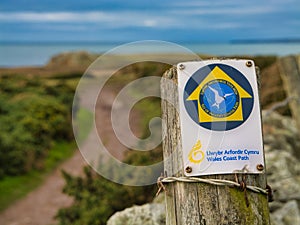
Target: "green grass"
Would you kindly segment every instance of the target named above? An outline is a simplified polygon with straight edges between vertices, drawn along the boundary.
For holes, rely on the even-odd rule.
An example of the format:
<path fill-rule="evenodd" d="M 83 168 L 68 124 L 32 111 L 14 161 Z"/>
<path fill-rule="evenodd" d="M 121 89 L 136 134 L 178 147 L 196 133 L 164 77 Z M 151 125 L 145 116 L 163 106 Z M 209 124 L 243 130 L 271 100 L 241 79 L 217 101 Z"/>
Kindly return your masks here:
<path fill-rule="evenodd" d="M 79 112 L 78 110 L 77 118 L 76 122 L 78 127 L 78 134 L 77 141 L 80 143 L 82 143 L 88 136 L 92 128 L 93 122 L 93 113 L 88 110 L 84 108 L 80 108 Z"/>
<path fill-rule="evenodd" d="M 73 154 L 75 147 L 75 142 L 67 142 L 64 141 L 55 143 L 53 147 L 49 152 L 47 159 L 45 160 L 44 169 L 38 171 L 36 170 L 32 171 L 25 175 L 15 176 L 7 176 L 0 180 L 0 211 L 2 211 L 10 205 L 19 199 L 25 196 L 30 192 L 36 188 L 44 181 L 48 174 L 52 171 L 62 162 Z"/>
<path fill-rule="evenodd" d="M 153 97 L 148 97 L 138 102 L 135 106 L 142 116 L 140 123 L 140 128 L 141 126 L 144 130 L 143 135 L 144 136 L 146 137 L 150 135 L 150 132 L 148 128 L 150 120 L 154 118 L 155 117 L 161 117 L 160 99 Z"/>
<path fill-rule="evenodd" d="M 63 161 L 66 159 L 70 158 L 74 152 L 74 150 L 76 147 L 76 143 L 74 142 L 68 142 L 62 141 L 54 144 L 53 148 L 50 150 L 48 155 L 46 159 L 45 160 L 45 165 L 44 163 L 45 169 L 43 170 L 47 171 L 51 171 L 56 167 Z"/>
<path fill-rule="evenodd" d="M 43 180 L 43 176 L 41 172 L 35 171 L 33 171 L 25 175 L 10 177 L 6 177 L 0 181 L 0 211 L 6 209 L 9 205 L 13 203 L 17 200 L 23 197 L 28 193 L 39 185 L 40 185 Z"/>

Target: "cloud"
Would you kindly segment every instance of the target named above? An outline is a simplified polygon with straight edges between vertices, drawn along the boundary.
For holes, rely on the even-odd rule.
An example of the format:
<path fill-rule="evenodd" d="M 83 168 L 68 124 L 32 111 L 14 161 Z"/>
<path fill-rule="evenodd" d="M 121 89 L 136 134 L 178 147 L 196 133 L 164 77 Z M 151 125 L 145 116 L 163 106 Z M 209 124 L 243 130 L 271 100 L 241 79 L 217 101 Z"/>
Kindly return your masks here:
<path fill-rule="evenodd" d="M 206 8 L 200 9 L 202 8 L 197 9 L 193 8 L 185 9 L 179 9 L 171 10 L 172 13 L 177 14 L 183 14 L 191 16 L 194 15 L 216 15 L 220 16 L 224 15 L 228 16 L 239 15 L 245 15 L 254 14 L 252 15 L 260 14 L 264 14 L 274 12 L 277 10 L 273 7 L 262 7 L 256 6 L 258 7 L 254 7 L 240 8 L 233 7 L 223 8 L 225 7 L 219 8 Z"/>
<path fill-rule="evenodd" d="M 143 22 L 143 23 L 145 27 L 156 27 L 158 25 L 158 21 L 157 21 L 153 19 L 148 19 Z"/>
<path fill-rule="evenodd" d="M 67 32 L 72 31 L 70 32 L 77 31 L 87 31 L 91 29 L 92 28 L 83 24 L 82 25 L 74 24 L 75 25 L 69 24 L 35 24 L 31 26 L 31 29 L 37 29 L 41 31 L 48 31 L 46 30 L 52 31 Z"/>
<path fill-rule="evenodd" d="M 33 22 L 77 22 L 81 21 L 84 22 L 103 21 L 112 19 L 110 15 L 106 13 L 99 11 L 91 11 L 89 12 L 1 12 L 0 15 L 0 21 L 10 22 L 12 21 Z"/>
<path fill-rule="evenodd" d="M 264 2 L 257 0 L 249 2 L 233 0 L 219 1 L 198 0 L 184 1 L 175 0 L 157 1 L 144 3 L 138 0 L 134 0 L 129 3 L 120 0 L 115 2 L 110 1 L 106 3 L 101 3 L 97 0 L 86 1 L 80 0 L 70 6 L 65 2 L 54 7 L 56 0 L 49 5 L 42 1 L 30 6 L 22 1 L 23 5 L 16 4 L 15 8 L 6 9 L 1 6 L 0 17 L 0 27 L 2 36 L 14 31 L 20 33 L 30 30 L 30 32 L 33 36 L 39 34 L 52 32 L 54 36 L 63 33 L 68 38 L 75 38 L 77 34 L 81 34 L 85 32 L 90 33 L 91 36 L 98 32 L 101 37 L 104 35 L 113 37 L 138 39 L 143 36 L 147 38 L 161 38 L 180 39 L 180 37 L 206 39 L 210 39 L 212 35 L 217 39 L 231 39 L 237 36 L 257 36 L 263 34 L 269 36 L 276 36 L 284 34 L 294 34 L 299 36 L 299 1 L 295 0 L 289 0 L 287 5 L 285 1 L 275 0 L 271 0 Z M 285 32 L 281 32 L 284 26 Z M 26 11 L 28 8 L 32 11 Z"/>
<path fill-rule="evenodd" d="M 155 12 L 145 13 L 142 11 L 117 11 L 113 12 L 93 11 L 85 11 L 83 12 L 0 12 L 0 23 L 12 23 L 16 22 L 29 23 L 37 23 L 60 24 L 73 23 L 84 24 L 89 25 L 94 24 L 112 28 L 129 27 L 138 27 L 159 28 L 163 28 L 176 26 L 179 22 L 173 19 L 164 15 L 159 15 Z"/>
<path fill-rule="evenodd" d="M 217 1 L 202 1 L 196 0 L 198 1 L 184 1 L 186 2 L 178 1 L 180 2 L 176 1 L 168 2 L 166 5 L 166 6 L 171 7 L 184 8 L 182 9 L 191 7 L 193 8 L 197 7 L 198 8 L 209 8 L 222 7 L 226 6 L 233 5 L 241 4 L 241 2 L 236 3 L 238 2 L 235 0 Z"/>
<path fill-rule="evenodd" d="M 172 8 L 176 8 L 179 9 L 177 10 L 190 8 L 191 9 L 199 9 L 208 10 L 213 9 L 230 10 L 230 8 L 240 9 L 241 10 L 245 10 L 253 8 L 257 8 L 262 9 L 270 7 L 270 6 L 275 8 L 279 7 L 283 7 L 285 6 L 288 10 L 294 4 L 299 5 L 298 0 L 284 0 L 286 1 L 278 0 L 269 0 L 265 1 L 257 0 L 248 1 L 228 0 L 224 0 L 226 1 L 220 0 L 211 1 L 209 0 L 203 0 L 199 1 L 199 0 L 182 1 L 178 1 L 174 0 L 176 1 L 169 2 L 164 5 Z"/>
<path fill-rule="evenodd" d="M 183 29 L 188 28 L 197 28 L 201 27 L 206 29 L 213 28 L 211 29 L 218 28 L 222 29 L 229 28 L 235 28 L 240 26 L 236 21 L 221 21 L 212 23 L 208 23 L 198 18 L 191 18 L 192 14 L 187 17 L 184 11 L 179 14 L 172 12 L 167 12 L 159 16 L 156 12 L 150 12 L 146 13 L 139 11 L 102 12 L 101 11 L 88 11 L 84 12 L 9 12 L 0 13 L 0 22 L 9 22 L 44 23 L 60 25 L 58 24 L 72 24 L 77 23 L 81 25 L 89 25 L 94 24 L 99 26 L 100 23 L 102 27 L 113 28 L 136 27 L 141 27 L 161 29 L 168 28 L 168 29 L 173 28 Z M 191 13 L 199 13 L 199 11 L 195 11 Z"/>

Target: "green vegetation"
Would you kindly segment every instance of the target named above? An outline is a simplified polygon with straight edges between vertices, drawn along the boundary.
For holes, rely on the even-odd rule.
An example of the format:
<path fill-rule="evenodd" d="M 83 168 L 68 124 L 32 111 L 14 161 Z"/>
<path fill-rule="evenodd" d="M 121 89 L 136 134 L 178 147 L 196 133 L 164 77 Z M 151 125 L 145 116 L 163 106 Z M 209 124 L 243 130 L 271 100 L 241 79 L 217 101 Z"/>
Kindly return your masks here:
<path fill-rule="evenodd" d="M 92 172 L 90 168 L 85 168 L 85 177 L 74 177 L 66 173 L 64 175 L 66 182 L 64 192 L 74 198 L 74 204 L 67 208 L 60 209 L 57 215 L 60 225 L 75 225 L 79 224 L 94 225 L 105 225 L 109 217 L 115 212 L 121 210 L 134 204 L 142 204 L 152 200 L 157 189 L 156 185 L 137 187 L 123 186 L 112 182 Z M 112 85 L 113 89 L 117 90 L 121 88 L 131 81 L 140 77 L 151 76 L 160 76 L 170 67 L 169 65 L 146 62 L 148 63 L 138 63 L 125 67 L 109 80 L 108 85 Z M 160 107 L 160 99 L 152 97 L 141 100 L 136 104 L 132 111 L 136 110 L 140 118 L 134 118 L 139 119 L 139 123 L 143 130 L 141 138 L 146 138 L 150 134 L 148 126 L 150 120 L 154 117 L 160 117 L 161 112 Z M 125 162 L 132 165 L 149 165 L 162 160 L 162 149 L 159 145 L 155 150 L 145 152 L 129 150 L 126 156 Z M 277 58 L 272 56 L 264 57 L 260 56 L 258 57 L 241 57 L 254 59 L 256 64 L 262 69 L 272 64 Z M 107 169 L 114 171 L 113 167 Z"/>
<path fill-rule="evenodd" d="M 0 211 L 4 210 L 7 207 L 18 199 L 24 196 L 30 191 L 37 187 L 41 183 L 42 179 L 42 174 L 37 171 L 31 171 L 25 175 L 15 176 L 7 176 L 1 179 L 0 184 Z"/>
<path fill-rule="evenodd" d="M 7 207 L 18 199 L 24 196 L 29 192 L 40 185 L 46 175 L 54 169 L 60 163 L 64 160 L 68 158 L 73 154 L 75 147 L 75 142 L 62 142 L 62 141 L 58 143 L 54 143 L 53 147 L 50 151 L 44 163 L 45 165 L 42 171 L 33 170 L 24 175 L 12 176 L 6 176 L 0 180 L 0 211 L 4 210 Z"/>
<path fill-rule="evenodd" d="M 64 175 L 66 181 L 66 185 L 63 192 L 75 198 L 72 206 L 59 210 L 57 217 L 61 224 L 68 225 L 66 224 L 79 225 L 83 224 L 88 225 L 104 225 L 109 217 L 111 215 L 115 212 L 121 210 L 134 204 L 142 204 L 152 199 L 154 195 L 153 186 L 143 187 L 132 187 L 124 186 L 109 181 L 100 176 L 95 174 L 90 168 L 86 167 L 85 170 L 85 178 L 78 177 L 74 177 L 66 173 Z"/>
<path fill-rule="evenodd" d="M 93 113 L 88 110 L 84 108 L 80 108 L 77 114 L 77 116 L 76 120 L 78 123 L 78 127 L 80 127 L 80 130 L 78 130 L 78 140 L 76 140 L 80 143 L 84 141 L 88 136 L 92 128 L 93 122 Z"/>
<path fill-rule="evenodd" d="M 46 175 L 50 172 L 61 162 L 72 155 L 75 146 L 71 123 L 71 107 L 73 100 L 73 95 L 80 75 L 76 73 L 67 75 L 56 73 L 54 76 L 41 77 L 10 75 L 1 75 L 0 80 L 0 180 L 0 210 L 4 209 L 10 204 L 26 194 L 41 183 Z M 107 219 L 115 212 L 135 204 L 142 204 L 152 200 L 156 191 L 156 185 L 141 187 L 132 187 L 115 184 L 92 172 L 90 168 L 85 168 L 85 177 L 74 177 L 66 173 L 64 175 L 66 182 L 64 192 L 74 198 L 73 206 L 59 210 L 57 217 L 61 225 L 82 224 L 89 224 L 98 225 L 106 224 Z M 125 67 L 109 80 L 108 85 L 112 85 L 113 89 L 117 91 L 125 85 L 139 77 L 154 76 L 160 76 L 171 66 L 163 64 L 145 62 L 135 64 Z M 138 120 L 142 129 L 141 139 L 149 136 L 148 124 L 152 117 L 160 117 L 160 98 L 146 98 L 138 103 L 134 108 L 139 116 Z M 148 165 L 162 160 L 161 145 L 151 151 L 142 152 L 133 150 L 129 151 L 124 161 L 133 165 Z M 79 141 L 85 140 L 91 130 L 93 119 L 92 113 L 85 109 L 81 109 L 76 113 L 78 123 L 81 129 L 79 135 Z M 252 58 L 261 69 L 271 65 L 277 58 L 272 56 L 265 57 L 260 56 Z"/>
<path fill-rule="evenodd" d="M 0 93 L 1 97 L 0 102 L 0 122 L 1 126 L 0 139 L 0 178 L 7 175 L 19 175 L 24 174 L 34 169 L 44 169 L 44 161 L 53 146 L 54 141 L 62 140 L 69 141 L 73 138 L 71 125 L 71 107 L 74 90 L 61 83 L 53 85 L 49 85 L 37 78 L 33 79 L 15 76 L 2 76 L 0 80 Z"/>
<path fill-rule="evenodd" d="M 75 146 L 71 124 L 71 108 L 73 100 L 74 88 L 64 81 L 35 77 L 30 77 L 14 75 L 2 75 L 0 78 L 0 122 L 1 126 L 0 135 L 0 210 L 4 209 L 10 204 L 30 191 L 39 185 L 45 176 L 51 171 L 61 162 L 72 155 Z"/>
<path fill-rule="evenodd" d="M 109 217 L 115 212 L 121 210 L 134 204 L 143 204 L 150 201 L 154 198 L 156 190 L 156 185 L 152 185 L 140 187 L 134 187 L 126 186 L 114 183 L 94 173 L 89 167 L 84 168 L 85 177 L 74 177 L 64 172 L 64 176 L 66 181 L 64 192 L 74 198 L 74 202 L 71 207 L 60 209 L 57 216 L 61 225 L 79 225 L 83 224 L 88 225 L 104 225 Z M 110 79 L 108 83 L 115 91 L 135 79 L 139 77 L 155 75 L 159 76 L 168 68 L 165 64 L 145 63 L 140 63 L 126 67 Z M 136 104 L 132 111 L 134 111 L 139 115 L 138 119 L 138 123 L 142 130 L 141 138 L 145 138 L 149 136 L 149 132 L 148 125 L 150 120 L 154 117 L 160 117 L 160 99 L 151 97 L 142 100 Z M 149 165 L 162 160 L 161 145 L 154 150 L 144 152 L 129 150 L 124 161 L 129 164 L 136 165 Z M 82 112 L 83 115 L 88 112 Z M 111 171 L 115 171 L 112 167 Z M 120 174 L 115 175 L 120 177 Z M 89 116 L 83 116 L 87 118 Z M 143 72 L 145 68 L 145 73 Z"/>
<path fill-rule="evenodd" d="M 75 148 L 76 150 L 76 146 L 75 142 L 73 142 L 59 141 L 58 143 L 54 143 L 54 145 L 52 149 L 50 150 L 48 155 L 44 163 L 45 167 L 44 170 L 45 172 L 49 172 L 53 170 L 56 167 L 63 161 L 68 158 L 69 158 L 73 155 L 74 151 Z"/>
<path fill-rule="evenodd" d="M 133 109 L 139 111 L 139 114 L 142 115 L 140 121 L 140 127 L 144 128 L 141 139 L 146 138 L 150 135 L 149 124 L 151 119 L 157 117 L 161 117 L 161 113 L 160 100 L 161 99 L 153 97 L 149 97 L 144 99 L 137 103 Z M 131 150 L 126 156 L 125 160 L 128 164 L 133 165 L 150 165 L 162 161 L 162 149 L 160 145 L 154 149 L 150 151 L 137 151 Z M 151 135 L 158 135 L 157 140 L 161 139 L 161 134 L 162 133 L 158 132 Z M 160 124 L 155 124 L 156 129 L 162 130 Z"/>

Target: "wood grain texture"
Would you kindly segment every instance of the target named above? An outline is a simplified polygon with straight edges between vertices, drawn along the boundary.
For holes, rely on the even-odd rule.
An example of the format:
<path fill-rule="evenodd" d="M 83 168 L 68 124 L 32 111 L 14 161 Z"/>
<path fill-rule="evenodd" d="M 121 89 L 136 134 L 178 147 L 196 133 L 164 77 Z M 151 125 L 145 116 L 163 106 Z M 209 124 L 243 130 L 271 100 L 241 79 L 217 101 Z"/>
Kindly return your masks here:
<path fill-rule="evenodd" d="M 294 99 L 289 102 L 289 106 L 293 117 L 296 121 L 298 130 L 300 135 L 300 121 L 299 117 L 300 113 L 300 63 L 300 56 L 288 56 L 279 59 L 279 68 L 282 81 L 283 79 L 284 88 L 288 96 L 293 98 Z"/>
<path fill-rule="evenodd" d="M 201 183 L 189 183 L 175 182 L 177 183 L 166 184 L 165 200 L 166 206 L 166 224 L 169 225 L 252 225 L 269 225 L 269 212 L 267 196 L 249 191 L 246 192 L 250 206 L 246 206 L 245 193 L 237 188 L 218 186 Z M 163 151 L 165 162 L 164 168 L 165 176 L 184 176 L 182 156 L 180 125 L 180 120 L 177 109 L 178 105 L 177 74 L 176 68 L 174 67 L 164 73 L 161 84 L 162 104 L 162 117 L 165 124 L 162 131 L 165 135 L 163 142 Z M 266 181 L 264 173 L 259 175 L 245 175 L 247 185 L 251 185 L 266 188 Z M 232 175 L 218 175 L 204 176 L 207 178 L 213 178 L 230 180 L 235 181 L 235 177 Z M 174 103 L 173 105 L 167 101 L 171 98 Z"/>

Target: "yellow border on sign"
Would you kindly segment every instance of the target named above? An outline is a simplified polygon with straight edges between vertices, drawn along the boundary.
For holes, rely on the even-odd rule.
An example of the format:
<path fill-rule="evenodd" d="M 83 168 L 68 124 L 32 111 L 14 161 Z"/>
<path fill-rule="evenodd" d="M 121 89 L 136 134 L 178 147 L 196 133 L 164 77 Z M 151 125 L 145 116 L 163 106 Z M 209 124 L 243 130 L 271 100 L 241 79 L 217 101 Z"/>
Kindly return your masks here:
<path fill-rule="evenodd" d="M 252 98 L 252 96 L 246 91 L 228 75 L 222 70 L 217 66 L 208 74 L 208 75 L 199 85 L 186 100 L 189 101 L 193 101 L 197 100 L 198 106 L 198 112 L 199 122 L 208 122 L 227 121 L 243 121 L 243 119 L 242 98 Z M 201 90 L 207 83 L 217 79 L 222 79 L 227 81 L 231 83 L 237 90 L 239 94 L 239 99 L 240 103 L 235 112 L 227 117 L 221 118 L 213 117 L 215 116 L 210 115 L 203 110 L 200 104 L 200 92 Z"/>

